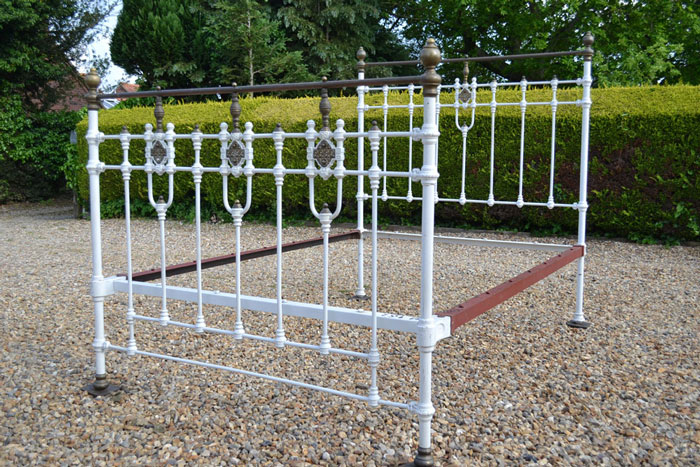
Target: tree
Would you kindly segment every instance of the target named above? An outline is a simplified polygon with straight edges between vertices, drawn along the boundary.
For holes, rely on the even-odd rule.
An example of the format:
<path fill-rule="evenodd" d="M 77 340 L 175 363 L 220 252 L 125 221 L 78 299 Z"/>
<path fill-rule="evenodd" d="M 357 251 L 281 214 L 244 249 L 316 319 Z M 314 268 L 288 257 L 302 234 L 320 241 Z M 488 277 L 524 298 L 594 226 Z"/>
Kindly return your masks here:
<path fill-rule="evenodd" d="M 24 112 L 33 112 L 51 107 L 75 81 L 65 77 L 77 74 L 73 63 L 78 63 L 86 47 L 97 32 L 96 28 L 112 9 L 112 5 L 95 0 L 0 0 L 0 92 L 1 96 L 20 95 Z"/>
<path fill-rule="evenodd" d="M 386 29 L 384 22 L 387 16 L 381 11 L 379 0 L 271 0 L 271 5 L 292 39 L 289 46 L 291 50 L 301 51 L 311 73 L 317 76 L 325 75 L 332 79 L 346 79 L 355 77 L 356 50 L 362 45 L 374 60 L 392 59 L 397 60 L 408 58 L 404 47 L 399 46 L 400 41 L 397 35 Z"/>
<path fill-rule="evenodd" d="M 445 57 L 496 55 L 579 49 L 584 32 L 591 30 L 596 38 L 596 75 L 603 84 L 640 84 L 682 81 L 700 83 L 700 35 L 700 22 L 696 6 L 687 2 L 651 0 L 639 2 L 599 0 L 533 0 L 521 2 L 506 0 L 446 0 L 439 2 L 414 1 L 387 2 L 383 5 L 397 21 L 398 26 L 415 49 L 430 35 L 438 40 Z M 489 62 L 473 68 L 472 74 L 500 77 L 518 81 L 523 74 L 535 79 L 546 79 L 555 74 L 570 76 L 579 71 L 569 58 L 552 61 L 532 60 L 518 60 L 510 62 Z M 458 74 L 459 68 L 445 67 L 446 74 Z"/>
<path fill-rule="evenodd" d="M 166 87 L 187 87 L 211 84 L 212 80 L 210 63 L 210 55 L 207 45 L 206 24 L 207 12 L 202 2 L 195 0 L 124 0 L 111 41 L 110 50 L 113 62 L 122 67 L 130 74 L 138 75 L 147 87 L 159 85 Z"/>
<path fill-rule="evenodd" d="M 238 0 L 234 2 L 216 1 L 213 5 L 213 13 L 209 17 L 207 29 L 210 35 L 212 62 L 216 64 L 215 75 L 221 84 L 234 81 L 251 85 L 265 83 L 303 81 L 309 79 L 307 69 L 300 51 L 289 52 L 286 45 L 289 39 L 285 35 L 280 23 L 273 18 L 269 7 L 254 0 Z"/>

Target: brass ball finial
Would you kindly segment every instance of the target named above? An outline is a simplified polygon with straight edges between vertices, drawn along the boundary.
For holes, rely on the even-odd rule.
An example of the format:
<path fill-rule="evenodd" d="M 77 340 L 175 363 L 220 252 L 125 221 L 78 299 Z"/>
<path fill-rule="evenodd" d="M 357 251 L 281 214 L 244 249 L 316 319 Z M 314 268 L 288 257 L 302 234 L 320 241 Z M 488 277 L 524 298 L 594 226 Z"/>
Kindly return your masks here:
<path fill-rule="evenodd" d="M 363 47 L 360 47 L 356 53 L 356 57 L 358 60 L 357 64 L 357 68 L 359 72 L 364 72 L 365 66 L 366 65 L 365 61 L 364 61 L 367 56 L 367 55 Z"/>
<path fill-rule="evenodd" d="M 90 69 L 90 71 L 85 77 L 85 82 L 90 90 L 97 90 L 97 89 L 101 83 L 101 79 L 94 67 Z"/>
<path fill-rule="evenodd" d="M 584 35 L 583 39 L 583 43 L 585 47 L 584 50 L 584 61 L 591 61 L 594 53 L 592 46 L 594 42 L 594 37 L 590 31 Z"/>
<path fill-rule="evenodd" d="M 423 87 L 423 95 L 427 97 L 437 97 L 437 89 L 441 82 L 441 77 L 435 70 L 436 66 L 441 62 L 441 53 L 434 39 L 433 38 L 429 38 L 420 53 L 420 60 L 425 69 L 421 79 L 421 83 Z"/>
<path fill-rule="evenodd" d="M 322 82 L 326 82 L 328 80 L 327 76 L 322 76 Z"/>
<path fill-rule="evenodd" d="M 420 56 L 420 60 L 422 64 L 425 68 L 434 68 L 440 63 L 441 59 L 441 53 L 438 47 L 434 38 L 428 38 L 424 46 L 421 51 Z"/>

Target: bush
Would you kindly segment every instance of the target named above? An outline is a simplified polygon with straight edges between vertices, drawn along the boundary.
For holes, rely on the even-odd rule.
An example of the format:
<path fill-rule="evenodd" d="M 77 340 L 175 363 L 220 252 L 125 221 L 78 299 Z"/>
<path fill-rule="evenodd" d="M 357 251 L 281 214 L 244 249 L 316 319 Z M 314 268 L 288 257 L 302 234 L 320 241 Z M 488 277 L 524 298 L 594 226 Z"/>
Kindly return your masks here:
<path fill-rule="evenodd" d="M 78 157 L 75 145 L 70 143 L 70 134 L 85 114 L 81 112 L 41 112 L 33 114 L 26 114 L 18 97 L 0 97 L 0 202 L 43 199 L 54 196 L 66 187 L 67 180 L 70 186 L 77 183 L 77 174 L 73 169 Z M 73 176 L 66 180 L 65 168 Z"/>
<path fill-rule="evenodd" d="M 588 232 L 625 237 L 638 241 L 685 239 L 699 239 L 700 186 L 699 178 L 700 128 L 700 86 L 669 86 L 661 87 L 612 88 L 594 89 L 590 141 Z M 502 206 L 438 204 L 437 219 L 441 224 L 491 228 L 512 228 L 559 233 L 575 233 L 578 213 L 573 210 Z M 548 106 L 532 106 L 527 109 L 525 154 L 524 193 L 525 200 L 548 200 L 551 114 Z M 305 132 L 307 119 L 319 121 L 318 98 L 281 99 L 264 97 L 241 100 L 243 121 L 252 121 L 255 132 L 271 132 L 279 121 L 287 132 Z M 555 182 L 555 201 L 570 203 L 578 200 L 581 109 L 571 105 L 559 107 L 557 114 L 557 156 Z M 514 200 L 517 196 L 520 132 L 520 109 L 516 106 L 497 109 L 495 198 Z M 467 180 L 466 197 L 486 199 L 489 183 L 490 125 L 489 108 L 480 107 L 468 139 Z M 445 197 L 458 198 L 461 184 L 461 135 L 454 125 L 454 109 L 444 108 L 441 114 L 439 152 L 439 195 Z M 230 121 L 227 102 L 212 102 L 165 107 L 165 121 L 174 123 L 178 133 L 191 132 L 196 122 L 205 133 L 217 133 L 221 121 Z M 115 135 L 126 122 L 130 133 L 143 132 L 143 124 L 154 121 L 151 108 L 100 111 L 100 131 Z M 308 216 L 308 184 L 305 176 L 288 175 L 284 182 L 284 210 L 291 217 Z M 261 175 L 254 178 L 253 216 L 273 216 L 275 189 L 272 175 Z M 380 214 L 385 222 L 414 223 L 420 220 L 420 204 L 400 201 L 380 202 Z M 204 209 L 213 216 L 229 218 L 223 209 L 221 179 L 219 174 L 205 174 L 202 184 Z M 190 173 L 177 173 L 174 212 L 185 218 L 193 216 L 193 183 Z M 332 120 L 344 118 L 347 132 L 357 127 L 355 97 L 332 98 Z M 389 170 L 405 170 L 408 166 L 408 138 L 390 139 L 387 148 Z M 302 139 L 287 139 L 282 160 L 287 168 L 303 168 L 306 164 L 306 142 Z M 102 177 L 102 202 L 114 201 L 124 197 L 120 172 L 108 171 Z M 272 167 L 276 160 L 271 140 L 255 141 L 255 167 Z M 345 178 L 343 216 L 351 218 L 355 215 L 356 179 Z M 120 164 L 123 156 L 118 141 L 107 141 L 100 146 L 101 160 L 109 164 Z M 317 178 L 317 203 L 335 204 L 335 179 L 323 182 Z M 392 108 L 388 130 L 405 131 L 409 125 L 408 111 Z M 176 141 L 177 165 L 192 165 L 194 155 L 190 141 Z M 219 166 L 219 142 L 206 141 L 202 151 L 202 164 Z M 145 173 L 132 174 L 132 197 L 146 199 Z M 356 139 L 346 141 L 346 168 L 356 167 Z M 388 180 L 389 194 L 405 195 L 407 182 L 404 178 Z M 143 163 L 144 142 L 132 141 L 131 164 Z M 528 101 L 550 101 L 551 90 L 529 89 Z M 78 178 L 79 196 L 88 197 L 88 174 L 81 168 Z M 581 89 L 559 89 L 559 101 L 580 99 Z M 231 200 L 244 197 L 243 177 L 230 185 Z M 520 91 L 499 91 L 499 101 L 520 101 Z M 83 167 L 88 157 L 85 138 L 79 138 L 79 164 Z M 422 165 L 421 143 L 414 143 L 413 167 Z M 366 129 L 373 118 L 381 122 L 381 109 L 366 114 Z M 405 92 L 392 94 L 392 102 L 408 102 Z M 84 119 L 78 126 L 78 135 L 84 135 L 88 124 Z M 479 90 L 479 101 L 488 102 L 490 93 Z M 453 94 L 443 93 L 441 102 L 453 102 Z M 413 196 L 420 196 L 421 184 L 413 183 Z M 381 96 L 373 95 L 368 104 L 381 104 Z M 372 162 L 367 144 L 365 168 Z M 419 125 L 423 117 L 416 115 L 413 125 Z M 164 186 L 157 176 L 156 191 Z"/>

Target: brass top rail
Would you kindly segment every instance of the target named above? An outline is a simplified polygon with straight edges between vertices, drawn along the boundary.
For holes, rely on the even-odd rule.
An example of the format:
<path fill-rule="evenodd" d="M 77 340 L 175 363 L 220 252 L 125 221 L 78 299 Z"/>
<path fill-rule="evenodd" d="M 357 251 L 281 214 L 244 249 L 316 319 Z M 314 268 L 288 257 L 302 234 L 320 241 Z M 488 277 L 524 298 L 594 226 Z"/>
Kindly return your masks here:
<path fill-rule="evenodd" d="M 378 78 L 327 81 L 254 85 L 175 89 L 155 90 L 120 93 L 107 93 L 97 94 L 97 99 L 144 97 L 164 97 L 222 94 L 241 93 L 277 92 L 316 89 L 332 89 L 350 87 L 382 85 L 390 85 L 417 84 L 421 82 L 422 75 L 391 77 Z"/>
<path fill-rule="evenodd" d="M 482 62 L 499 61 L 530 58 L 547 58 L 565 56 L 587 56 L 591 52 L 584 50 L 578 50 L 574 51 L 548 52 L 536 53 L 494 56 L 465 57 L 457 58 L 443 58 L 440 63 Z M 405 61 L 366 62 L 364 66 L 391 66 L 414 65 L 419 64 L 420 60 L 407 60 Z"/>

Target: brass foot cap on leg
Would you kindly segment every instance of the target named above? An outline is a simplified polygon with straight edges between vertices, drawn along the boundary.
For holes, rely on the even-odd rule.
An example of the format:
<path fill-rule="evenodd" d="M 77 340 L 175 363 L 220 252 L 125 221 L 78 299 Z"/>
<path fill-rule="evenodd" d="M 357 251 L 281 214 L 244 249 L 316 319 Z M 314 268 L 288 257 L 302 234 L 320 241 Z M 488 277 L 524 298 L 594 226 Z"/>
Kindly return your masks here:
<path fill-rule="evenodd" d="M 427 448 L 420 448 L 419 446 L 417 454 L 413 462 L 408 463 L 403 465 L 402 467 L 434 467 L 434 460 L 431 453 L 431 449 Z"/>
<path fill-rule="evenodd" d="M 106 378 L 106 375 L 98 375 L 93 383 L 91 383 L 81 388 L 86 391 L 91 395 L 95 397 L 100 396 L 105 396 L 119 391 L 121 387 L 117 385 L 111 384 L 109 382 Z"/>
<path fill-rule="evenodd" d="M 566 322 L 566 325 L 571 328 L 580 329 L 585 329 L 589 328 L 592 324 L 592 323 L 585 321 L 584 321 L 571 320 Z"/>

